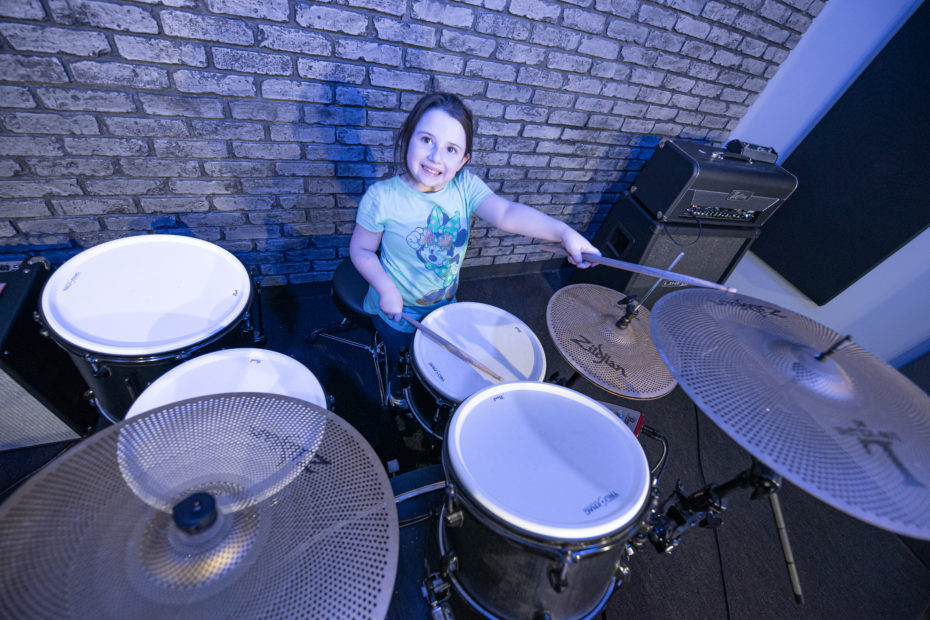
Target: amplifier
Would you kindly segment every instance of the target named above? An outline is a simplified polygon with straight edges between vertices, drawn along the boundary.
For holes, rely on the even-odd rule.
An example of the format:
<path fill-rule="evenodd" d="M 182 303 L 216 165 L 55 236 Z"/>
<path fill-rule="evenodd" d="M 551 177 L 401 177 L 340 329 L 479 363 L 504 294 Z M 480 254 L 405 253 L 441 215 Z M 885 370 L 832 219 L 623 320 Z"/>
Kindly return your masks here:
<path fill-rule="evenodd" d="M 796 189 L 798 182 L 795 176 L 770 160 L 754 159 L 747 152 L 731 152 L 725 148 L 683 141 L 663 139 L 630 188 L 631 195 L 658 219 L 664 222 L 694 223 L 699 222 L 754 227 L 761 226 Z"/>

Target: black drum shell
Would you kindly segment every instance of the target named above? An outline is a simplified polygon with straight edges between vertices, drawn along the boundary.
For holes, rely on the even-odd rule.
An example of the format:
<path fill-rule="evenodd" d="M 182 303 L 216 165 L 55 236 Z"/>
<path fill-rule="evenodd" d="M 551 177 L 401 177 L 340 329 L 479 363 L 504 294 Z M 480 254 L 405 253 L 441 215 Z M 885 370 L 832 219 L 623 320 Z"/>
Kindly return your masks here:
<path fill-rule="evenodd" d="M 253 290 L 241 313 L 230 323 L 203 340 L 182 349 L 160 352 L 145 356 L 127 356 L 105 355 L 77 346 L 48 326 L 40 304 L 38 315 L 50 339 L 66 351 L 89 388 L 98 410 L 113 423 L 122 420 L 135 400 L 148 385 L 172 368 L 197 355 L 222 349 L 255 345 L 250 331 L 241 327 L 248 321 L 253 301 Z"/>
<path fill-rule="evenodd" d="M 453 495 L 452 504 L 460 510 L 462 517 L 460 525 L 450 526 L 444 518 L 440 519 L 440 539 L 446 553 L 454 553 L 454 575 L 468 598 L 474 599 L 483 610 L 502 618 L 536 618 L 547 612 L 550 618 L 583 618 L 593 616 L 603 607 L 619 583 L 619 572 L 627 556 L 626 544 L 635 535 L 649 507 L 648 496 L 638 516 L 625 526 L 604 537 L 588 540 L 563 541 L 544 539 L 522 532 L 480 507 L 457 482 L 444 447 L 443 460 L 449 488 Z M 576 553 L 594 550 L 567 564 L 565 572 L 566 586 L 558 593 L 550 581 L 550 572 L 558 570 L 563 551 Z"/>

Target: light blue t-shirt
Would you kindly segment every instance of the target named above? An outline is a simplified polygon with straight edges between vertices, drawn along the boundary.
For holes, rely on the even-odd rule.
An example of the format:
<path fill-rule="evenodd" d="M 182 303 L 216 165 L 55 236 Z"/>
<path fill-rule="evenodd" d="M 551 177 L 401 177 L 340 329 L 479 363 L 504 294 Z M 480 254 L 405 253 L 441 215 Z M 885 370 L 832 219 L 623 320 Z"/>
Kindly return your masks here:
<path fill-rule="evenodd" d="M 426 193 L 413 189 L 398 176 L 374 184 L 362 195 L 355 222 L 370 232 L 382 233 L 380 252 L 381 263 L 400 291 L 406 312 L 419 319 L 434 309 L 453 300 L 457 289 L 460 270 L 467 249 L 471 217 L 481 202 L 493 192 L 482 180 L 464 169 L 438 192 Z M 379 315 L 390 324 L 401 331 L 414 331 L 407 323 L 391 321 L 379 310 L 377 292 L 370 286 L 364 302 L 365 311 Z"/>

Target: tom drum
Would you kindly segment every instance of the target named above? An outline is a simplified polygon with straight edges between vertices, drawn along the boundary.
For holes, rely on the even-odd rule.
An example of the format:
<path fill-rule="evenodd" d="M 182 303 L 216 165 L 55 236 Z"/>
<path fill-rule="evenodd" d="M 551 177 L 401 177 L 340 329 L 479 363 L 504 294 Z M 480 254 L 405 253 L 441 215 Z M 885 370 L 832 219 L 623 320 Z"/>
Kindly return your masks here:
<path fill-rule="evenodd" d="M 543 381 L 546 371 L 545 352 L 538 338 L 526 324 L 509 312 L 487 304 L 472 302 L 459 302 L 444 306 L 432 312 L 422 320 L 422 324 L 474 357 L 507 381 Z M 458 404 L 479 390 L 498 382 L 455 355 L 420 331 L 414 335 L 412 350 L 414 380 L 406 390 L 407 401 L 411 411 L 426 431 L 435 437 L 442 439 L 450 414 Z"/>
<path fill-rule="evenodd" d="M 574 618 L 594 616 L 605 604 L 627 571 L 628 543 L 639 527 L 650 504 L 651 478 L 646 456 L 630 429 L 603 405 L 565 387 L 547 383 L 518 382 L 497 385 L 480 390 L 461 403 L 450 420 L 443 446 L 443 462 L 447 479 L 447 497 L 439 527 L 440 552 L 449 564 L 453 589 L 481 614 L 506 618 Z"/>
<path fill-rule="evenodd" d="M 248 319 L 252 296 L 252 282 L 243 264 L 228 251 L 212 243 L 184 236 L 155 234 L 130 237 L 107 242 L 84 251 L 69 259 L 51 275 L 43 290 L 39 311 L 40 319 L 51 338 L 67 351 L 90 388 L 99 411 L 111 421 L 121 420 L 135 399 L 151 382 L 171 368 L 196 355 L 209 350 L 246 344 L 245 330 L 236 328 Z"/>
<path fill-rule="evenodd" d="M 249 392 L 276 394 L 304 400 L 325 409 L 329 408 L 326 394 L 317 377 L 305 366 L 293 358 L 278 352 L 252 348 L 222 350 L 198 356 L 168 371 L 147 387 L 126 413 L 128 419 L 150 410 L 176 402 L 213 394 Z"/>

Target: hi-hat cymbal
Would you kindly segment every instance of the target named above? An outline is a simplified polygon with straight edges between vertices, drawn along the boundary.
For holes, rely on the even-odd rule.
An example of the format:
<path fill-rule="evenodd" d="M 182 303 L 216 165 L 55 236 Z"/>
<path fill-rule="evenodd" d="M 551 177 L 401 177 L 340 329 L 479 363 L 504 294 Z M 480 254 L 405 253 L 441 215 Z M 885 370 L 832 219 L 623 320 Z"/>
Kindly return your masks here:
<path fill-rule="evenodd" d="M 631 398 L 646 399 L 657 398 L 672 391 L 677 383 L 656 351 L 649 328 L 649 310 L 643 306 L 639 307 L 637 316 L 624 328 L 617 327 L 617 321 L 626 315 L 626 297 L 614 290 L 594 284 L 576 284 L 567 286 L 555 292 L 549 302 L 546 315 L 549 331 L 559 351 L 568 363 L 583 376 L 606 391 Z"/>
<path fill-rule="evenodd" d="M 387 613 L 397 569 L 399 538 L 397 515 L 389 480 L 373 449 L 350 425 L 330 412 L 305 401 L 273 394 L 242 393 L 205 396 L 168 405 L 108 428 L 92 436 L 44 468 L 0 505 L 0 617 L 137 617 L 203 618 L 208 617 L 384 617 Z M 189 528 L 182 530 L 172 512 L 181 513 L 187 498 Z M 208 510 L 215 497 L 216 512 Z"/>
<path fill-rule="evenodd" d="M 695 288 L 667 294 L 653 306 L 652 331 L 658 351 L 684 390 L 707 415 L 748 452 L 809 493 L 856 518 L 897 533 L 930 540 L 930 397 L 903 375 L 853 342 L 842 342 L 830 355 L 822 356 L 843 339 L 837 332 L 795 312 L 751 297 Z"/>

